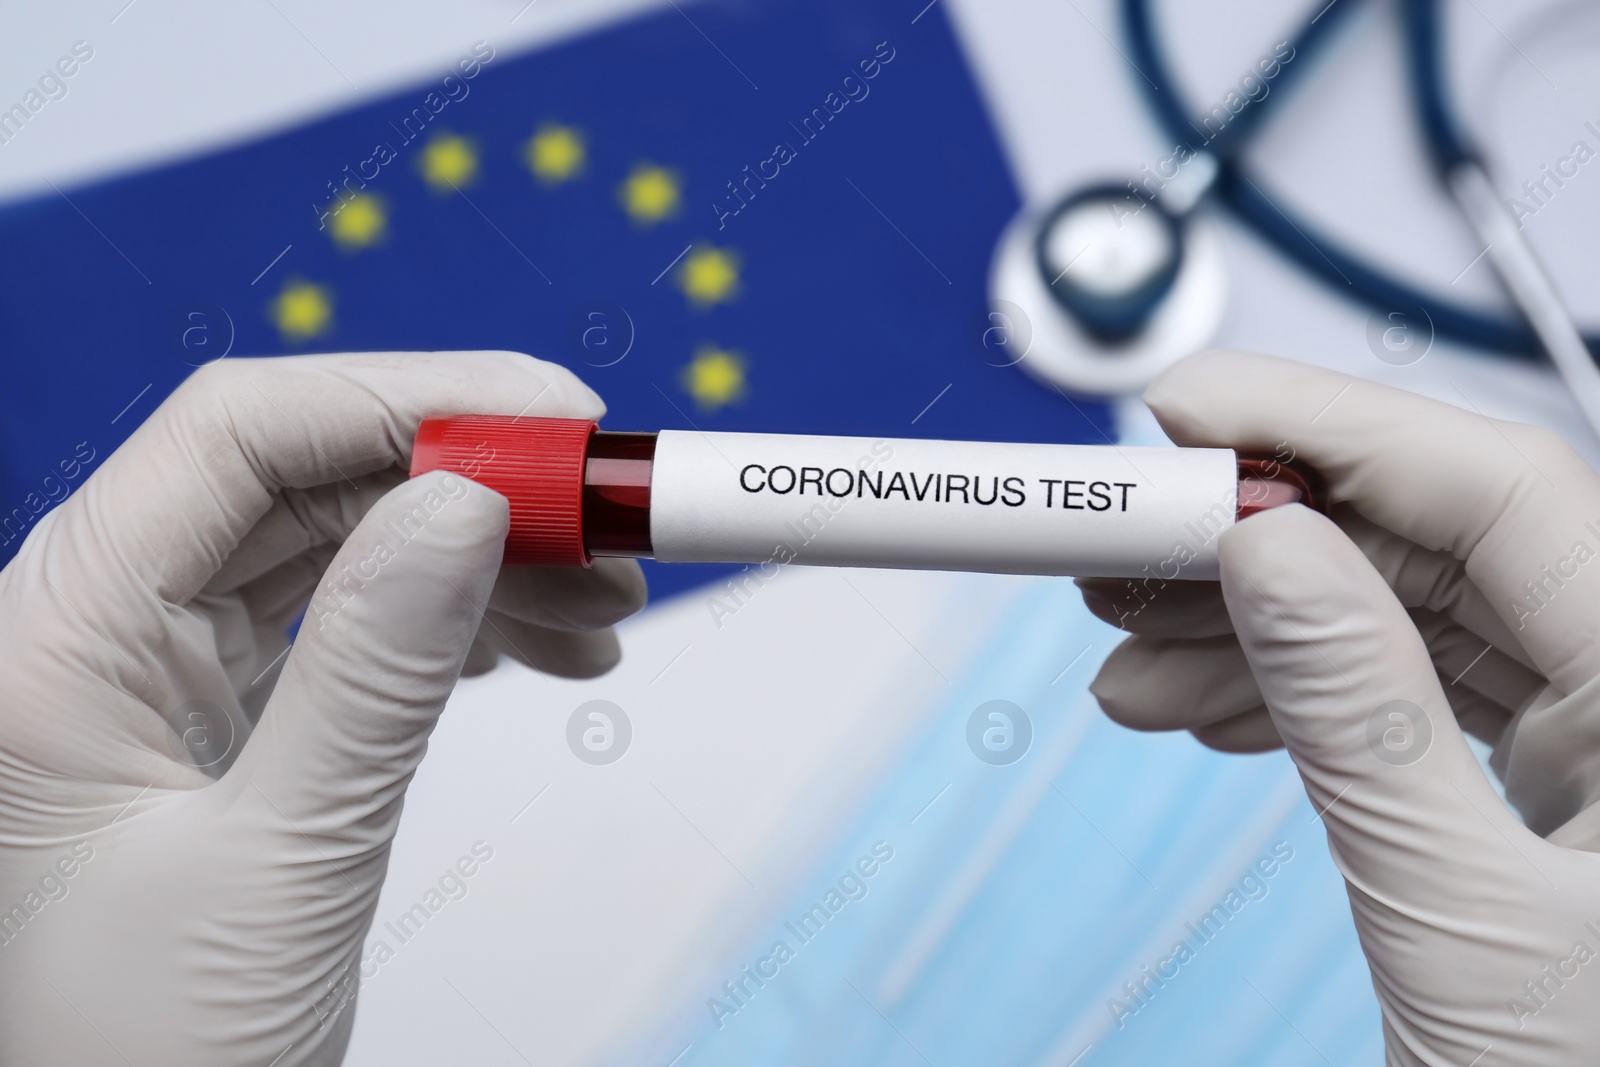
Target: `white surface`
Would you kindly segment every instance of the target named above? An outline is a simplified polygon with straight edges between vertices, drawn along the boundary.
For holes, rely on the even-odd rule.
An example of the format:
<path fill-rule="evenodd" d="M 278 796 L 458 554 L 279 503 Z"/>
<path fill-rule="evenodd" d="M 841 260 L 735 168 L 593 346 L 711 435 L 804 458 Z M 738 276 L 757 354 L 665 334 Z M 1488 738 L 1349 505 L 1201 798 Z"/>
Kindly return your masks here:
<path fill-rule="evenodd" d="M 950 441 L 662 431 L 658 438 L 652 486 L 651 533 L 658 560 L 674 562 L 749 562 L 759 575 L 793 560 L 812 565 L 892 567 L 1095 577 L 1217 578 L 1217 537 L 1234 522 L 1238 484 L 1237 459 L 1231 450 L 979 443 Z M 982 482 L 988 482 L 988 502 L 976 500 Z"/>
<path fill-rule="evenodd" d="M 716 630 L 702 593 L 660 607 L 624 629 L 624 668 L 597 684 L 554 682 L 508 667 L 459 689 L 414 786 L 379 913 L 380 923 L 408 907 L 479 837 L 497 849 L 463 901 L 451 904 L 365 988 L 350 1063 L 582 1063 L 624 1030 L 655 1028 L 664 990 L 702 979 L 770 891 L 792 873 L 925 705 L 923 692 L 882 692 L 878 679 L 922 669 L 930 691 L 942 685 L 937 666 L 961 660 L 1022 580 L 937 574 L 786 572 Z M 18 195 L 256 135 L 432 74 L 479 38 L 506 52 L 646 5 L 648 0 L 478 0 L 320 5 L 294 0 L 220 6 L 170 0 L 101 0 L 89 5 L 14 5 L 0 35 L 0 100 L 10 103 L 79 38 L 97 54 L 0 154 L 0 196 Z M 1315 73 L 1253 151 L 1274 192 L 1355 250 L 1461 300 L 1504 303 L 1479 248 L 1429 175 L 1403 99 L 1403 73 L 1388 5 L 1358 12 L 1331 61 Z M 1078 182 L 1128 174 L 1166 155 L 1121 52 L 1111 0 L 941 0 L 967 43 L 1023 189 L 1036 201 Z M 1365 345 L 1366 311 L 1312 283 L 1225 219 L 1219 227 L 1234 294 L 1222 341 L 1350 370 L 1492 414 L 1548 424 L 1598 454 L 1552 373 L 1436 346 L 1420 363 L 1400 369 L 1378 362 Z M 1567 89 L 1552 89 L 1505 45 L 1532 6 L 1503 0 L 1451 3 L 1455 61 L 1473 128 L 1488 137 L 1510 188 L 1565 152 L 1597 108 L 1559 34 L 1522 51 Z M 1298 1 L 1163 3 L 1160 9 L 1193 100 L 1211 102 L 1308 10 Z M 1528 222 L 1528 236 L 1581 316 L 1600 317 L 1593 265 L 1600 177 L 1584 176 Z M 614 699 L 634 716 L 636 749 L 612 767 L 588 767 L 565 749 L 563 723 L 580 701 Z M 957 598 L 970 626 L 960 634 L 931 624 Z M 1509 88 L 1483 104 L 1487 71 Z"/>
<path fill-rule="evenodd" d="M 364 989 L 349 1064 L 520 1063 L 560 1064 L 584 1064 L 636 1032 L 670 1041 L 690 1020 L 671 1015 L 686 1001 L 718 992 L 722 965 L 828 840 L 828 828 L 874 781 L 874 775 L 987 636 L 987 626 L 1033 579 L 902 572 L 788 569 L 737 598 L 715 586 L 656 607 L 622 628 L 623 665 L 598 683 L 561 682 L 508 666 L 462 685 L 447 709 L 410 793 L 375 931 L 409 907 L 474 840 L 483 838 L 497 850 L 462 903 L 450 905 Z M 597 697 L 618 703 L 632 720 L 633 746 L 619 762 L 596 768 L 574 758 L 563 737 L 568 717 L 580 703 Z M 644 1053 L 666 1063 L 678 1049 L 646 1042 Z M 943 624 L 957 610 L 970 622 L 964 630 Z M 733 616 L 712 610 L 713 600 L 740 605 Z M 885 689 L 894 677 L 915 682 Z"/>

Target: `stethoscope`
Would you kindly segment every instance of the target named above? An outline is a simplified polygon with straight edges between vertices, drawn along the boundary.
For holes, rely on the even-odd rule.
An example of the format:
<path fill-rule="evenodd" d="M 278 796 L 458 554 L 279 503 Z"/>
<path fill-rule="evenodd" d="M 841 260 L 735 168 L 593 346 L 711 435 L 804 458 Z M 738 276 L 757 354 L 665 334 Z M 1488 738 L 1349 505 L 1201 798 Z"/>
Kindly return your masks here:
<path fill-rule="evenodd" d="M 1414 101 L 1436 173 L 1478 236 L 1524 318 L 1488 315 L 1424 292 L 1355 257 L 1267 192 L 1239 157 L 1268 112 L 1268 105 L 1299 80 L 1357 0 L 1317 0 L 1317 11 L 1292 42 L 1294 60 L 1278 69 L 1268 95 L 1246 106 L 1219 129 L 1191 121 L 1152 30 L 1149 0 L 1121 0 L 1121 15 L 1131 62 L 1145 76 L 1138 82 L 1176 152 L 1156 180 L 1095 185 L 1069 193 L 1042 211 L 1025 209 L 1003 233 L 990 270 L 991 321 L 1027 331 L 1027 344 L 1015 359 L 1022 368 L 1058 388 L 1105 396 L 1137 392 L 1172 362 L 1205 345 L 1219 330 L 1226 305 L 1225 273 L 1214 229 L 1194 208 L 1207 199 L 1218 201 L 1278 251 L 1333 289 L 1354 296 L 1385 316 L 1449 339 L 1521 359 L 1548 353 L 1590 425 L 1600 432 L 1600 376 L 1590 352 L 1600 338 L 1582 336 L 1486 173 L 1485 166 L 1456 123 L 1446 97 L 1438 0 L 1400 0 Z"/>

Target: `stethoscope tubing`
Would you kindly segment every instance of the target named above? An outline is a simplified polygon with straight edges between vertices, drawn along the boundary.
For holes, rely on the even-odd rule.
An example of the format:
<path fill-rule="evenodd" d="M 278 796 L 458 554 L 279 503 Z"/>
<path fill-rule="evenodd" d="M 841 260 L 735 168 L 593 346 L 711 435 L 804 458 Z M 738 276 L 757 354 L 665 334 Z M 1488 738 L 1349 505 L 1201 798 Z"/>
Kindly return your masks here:
<path fill-rule="evenodd" d="M 1541 360 L 1545 354 L 1537 335 L 1524 319 L 1485 314 L 1443 299 L 1369 265 L 1305 219 L 1295 216 L 1265 182 L 1239 161 L 1239 152 L 1270 112 L 1260 102 L 1247 109 L 1221 134 L 1202 145 L 1194 145 L 1195 128 L 1155 34 L 1148 0 L 1122 0 L 1121 11 L 1131 59 L 1142 76 L 1136 80 L 1167 135 L 1177 143 L 1212 152 L 1219 159 L 1218 173 L 1211 195 L 1267 243 L 1330 288 L 1376 308 L 1425 317 L 1437 337 L 1523 359 Z M 1437 0 L 1402 0 L 1410 73 L 1419 120 L 1442 186 L 1459 164 L 1477 161 L 1477 156 L 1455 122 L 1444 89 Z M 1297 61 L 1283 70 L 1271 96 L 1279 100 L 1305 73 L 1359 0 L 1336 0 L 1311 18 L 1293 42 Z M 1583 335 L 1591 354 L 1600 347 L 1600 335 Z"/>

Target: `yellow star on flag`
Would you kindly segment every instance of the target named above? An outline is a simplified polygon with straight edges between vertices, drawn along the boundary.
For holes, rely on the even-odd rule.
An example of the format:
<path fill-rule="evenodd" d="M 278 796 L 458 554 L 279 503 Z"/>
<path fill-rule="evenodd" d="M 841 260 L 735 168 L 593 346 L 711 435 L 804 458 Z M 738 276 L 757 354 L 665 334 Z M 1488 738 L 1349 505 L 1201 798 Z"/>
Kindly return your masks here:
<path fill-rule="evenodd" d="M 576 177 L 583 169 L 586 159 L 585 141 L 581 133 L 574 128 L 555 124 L 547 124 L 539 129 L 526 146 L 525 153 L 527 162 L 534 175 L 544 184 L 554 185 Z"/>
<path fill-rule="evenodd" d="M 275 323 L 286 340 L 300 342 L 324 333 L 332 322 L 332 295 L 327 288 L 299 280 L 290 280 L 271 304 L 270 313 Z"/>
<path fill-rule="evenodd" d="M 635 222 L 644 225 L 652 225 L 676 214 L 680 207 L 681 198 L 679 177 L 674 171 L 648 163 L 636 165 L 620 189 L 624 209 Z"/>
<path fill-rule="evenodd" d="M 332 238 L 340 247 L 352 251 L 371 246 L 381 240 L 386 231 L 387 219 L 383 203 L 378 197 L 367 194 L 358 194 L 344 203 L 330 218 L 329 227 Z"/>
<path fill-rule="evenodd" d="M 734 251 L 707 246 L 693 250 L 680 266 L 676 274 L 677 284 L 696 307 L 703 309 L 732 298 L 737 292 L 739 281 L 739 260 Z"/>
<path fill-rule="evenodd" d="M 421 157 L 421 168 L 425 181 L 437 192 L 446 193 L 471 183 L 478 169 L 478 156 L 473 142 L 464 137 L 448 134 L 440 134 L 432 138 L 424 148 Z"/>
<path fill-rule="evenodd" d="M 743 399 L 746 391 L 745 361 L 739 353 L 704 343 L 697 348 L 691 362 L 683 369 L 682 384 L 701 410 L 714 411 L 726 405 Z"/>

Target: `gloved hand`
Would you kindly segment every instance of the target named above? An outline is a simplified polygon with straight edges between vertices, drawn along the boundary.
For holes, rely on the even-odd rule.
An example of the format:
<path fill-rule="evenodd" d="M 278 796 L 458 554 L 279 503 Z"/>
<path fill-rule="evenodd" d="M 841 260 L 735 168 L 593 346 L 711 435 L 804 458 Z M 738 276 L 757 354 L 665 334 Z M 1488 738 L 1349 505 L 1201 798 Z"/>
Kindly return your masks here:
<path fill-rule="evenodd" d="M 566 370 L 509 352 L 354 355 L 224 361 L 197 372 L 70 498 L 40 521 L 0 579 L 0 1064 L 175 1067 L 330 1065 L 341 1061 L 353 1021 L 357 971 L 408 784 L 476 636 L 543 671 L 581 678 L 607 671 L 620 656 L 611 625 L 643 605 L 643 577 L 631 561 L 604 561 L 588 572 L 500 568 L 508 505 L 500 495 L 449 473 L 404 480 L 413 434 L 424 415 L 473 412 L 598 417 L 602 402 Z M 284 628 L 310 600 L 312 605 L 289 653 Z"/>
<path fill-rule="evenodd" d="M 1091 609 L 1135 634 L 1112 654 L 1092 688 L 1111 717 L 1138 730 L 1187 728 L 1213 747 L 1250 752 L 1286 742 L 1341 870 L 1381 1007 L 1389 1064 L 1592 1064 L 1600 1042 L 1600 670 L 1600 478 L 1556 436 L 1338 374 L 1263 356 L 1216 351 L 1181 362 L 1154 384 L 1145 398 L 1176 443 L 1292 454 L 1321 470 L 1343 508 L 1333 522 L 1301 506 L 1283 507 L 1246 519 L 1221 535 L 1221 582 L 1151 588 L 1140 601 L 1125 582 L 1083 582 Z M 1526 825 L 1501 801 L 1462 737 L 1463 728 L 1494 744 L 1493 764 Z"/>

